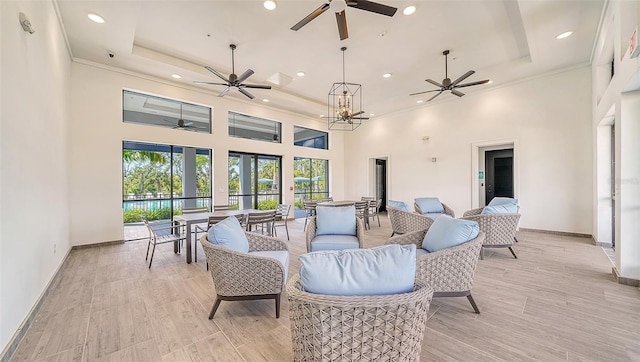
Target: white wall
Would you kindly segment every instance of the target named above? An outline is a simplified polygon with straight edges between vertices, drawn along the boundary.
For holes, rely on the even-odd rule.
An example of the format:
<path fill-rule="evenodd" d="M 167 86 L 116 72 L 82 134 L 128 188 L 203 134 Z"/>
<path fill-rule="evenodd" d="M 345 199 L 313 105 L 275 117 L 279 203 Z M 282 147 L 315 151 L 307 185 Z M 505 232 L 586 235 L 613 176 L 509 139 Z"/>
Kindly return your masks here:
<path fill-rule="evenodd" d="M 616 259 L 615 266 L 620 276 L 640 281 L 640 227 L 638 211 L 640 207 L 640 148 L 638 144 L 640 108 L 640 57 L 631 59 L 628 52 L 629 38 L 634 30 L 640 23 L 640 3 L 636 1 L 610 1 L 607 5 L 595 47 L 594 64 L 599 65 L 608 63 L 613 55 L 615 73 L 611 79 L 598 77 L 599 66 L 593 68 L 594 90 L 592 97 L 593 117 L 592 121 L 593 137 L 597 137 L 597 127 L 604 120 L 613 117 L 616 132 L 615 137 L 615 157 L 616 161 L 614 186 L 616 191 L 615 214 Z M 593 223 L 598 226 L 609 221 L 610 214 L 598 208 Z M 594 178 L 598 184 L 597 189 L 610 186 L 611 178 L 595 174 Z M 603 152 L 599 148 L 596 153 Z"/>
<path fill-rule="evenodd" d="M 0 67 L 1 74 L 0 143 L 0 349 L 4 349 L 41 294 L 70 249 L 68 223 L 68 137 L 70 60 L 51 1 L 1 1 L 0 6 L 0 27 L 2 49 Z M 24 12 L 30 19 L 36 32 L 31 35 L 23 31 L 18 20 L 20 12 Z"/>
<path fill-rule="evenodd" d="M 72 245 L 76 245 L 123 239 L 122 200 L 122 140 L 128 140 L 209 148 L 213 149 L 213 190 L 214 204 L 227 204 L 228 188 L 228 150 L 250 152 L 283 156 L 283 201 L 290 204 L 294 203 L 294 194 L 289 189 L 293 184 L 293 158 L 298 156 L 330 160 L 330 190 L 333 196 L 342 199 L 344 192 L 343 137 L 341 133 L 330 133 L 330 150 L 320 150 L 293 146 L 293 126 L 298 125 L 326 131 L 326 123 L 269 108 L 257 99 L 252 101 L 236 100 L 229 96 L 220 99 L 216 93 L 153 78 L 132 75 L 95 65 L 74 62 L 72 66 L 72 119 L 70 136 L 70 168 L 71 234 Z M 213 134 L 207 134 L 125 123 L 122 122 L 122 92 L 123 88 L 206 105 L 213 107 Z M 229 110 L 283 122 L 283 135 L 281 144 L 234 138 L 228 137 L 227 115 Z"/>
<path fill-rule="evenodd" d="M 450 101 L 426 105 L 412 110 L 369 121 L 354 133 L 345 137 L 347 197 L 359 197 L 371 181 L 358 175 L 367 175 L 367 159 L 382 155 L 388 156 L 388 198 L 412 203 L 415 197 L 436 196 L 453 208 L 458 216 L 472 207 L 472 188 L 478 185 L 471 181 L 472 159 L 471 145 L 497 140 L 514 140 L 519 167 L 515 171 L 518 183 L 515 195 L 520 201 L 522 216 L 520 226 L 526 228 L 592 234 L 592 183 L 591 95 L 590 68 L 584 67 L 460 98 L 451 97 Z M 423 136 L 430 136 L 428 141 L 422 140 Z M 431 157 L 436 157 L 438 162 L 431 162 Z"/>

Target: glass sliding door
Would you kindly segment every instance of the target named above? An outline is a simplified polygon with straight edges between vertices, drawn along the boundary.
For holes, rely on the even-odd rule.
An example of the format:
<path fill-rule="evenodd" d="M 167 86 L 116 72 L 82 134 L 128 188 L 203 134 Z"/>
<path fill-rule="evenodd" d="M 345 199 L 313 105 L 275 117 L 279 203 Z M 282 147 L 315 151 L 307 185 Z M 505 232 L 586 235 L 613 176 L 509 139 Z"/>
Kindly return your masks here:
<path fill-rule="evenodd" d="M 130 240 L 147 237 L 146 229 L 140 224 L 142 215 L 149 220 L 171 220 L 174 215 L 181 214 L 184 207 L 211 207 L 211 150 L 188 147 L 123 141 L 123 219 L 125 226 L 125 240 Z"/>
<path fill-rule="evenodd" d="M 277 156 L 236 152 L 231 151 L 229 155 L 228 163 L 229 203 L 233 208 L 242 209 L 255 209 L 266 210 L 275 209 L 282 199 L 281 194 L 281 156 Z"/>
<path fill-rule="evenodd" d="M 296 157 L 294 160 L 294 175 L 295 217 L 304 217 L 304 207 L 303 202 L 306 200 L 320 200 L 329 196 L 328 173 L 328 160 L 305 158 Z"/>

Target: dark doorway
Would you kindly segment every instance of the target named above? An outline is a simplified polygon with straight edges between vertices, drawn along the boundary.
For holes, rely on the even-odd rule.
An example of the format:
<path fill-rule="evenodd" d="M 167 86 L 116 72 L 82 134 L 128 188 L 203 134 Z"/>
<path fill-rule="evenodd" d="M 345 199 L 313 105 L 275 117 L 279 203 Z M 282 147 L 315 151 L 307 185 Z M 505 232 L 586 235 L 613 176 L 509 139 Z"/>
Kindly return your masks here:
<path fill-rule="evenodd" d="M 513 186 L 513 149 L 503 149 L 505 150 L 486 151 L 485 156 L 486 183 L 485 194 L 485 204 L 487 204 L 495 197 L 514 197 Z"/>
<path fill-rule="evenodd" d="M 382 203 L 380 207 L 379 211 L 386 211 L 386 160 L 380 159 L 376 159 L 376 166 L 375 170 L 376 178 L 375 183 L 376 181 L 376 199 L 382 199 Z"/>

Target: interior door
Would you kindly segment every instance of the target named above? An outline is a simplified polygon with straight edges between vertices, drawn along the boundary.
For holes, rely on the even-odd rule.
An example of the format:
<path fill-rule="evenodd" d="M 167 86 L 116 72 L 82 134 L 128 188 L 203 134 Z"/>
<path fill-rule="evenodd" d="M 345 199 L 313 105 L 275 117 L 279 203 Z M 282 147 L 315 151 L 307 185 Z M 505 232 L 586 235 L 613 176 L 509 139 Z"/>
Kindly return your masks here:
<path fill-rule="evenodd" d="M 376 199 L 382 199 L 382 202 L 379 211 L 386 211 L 386 160 L 382 159 L 376 159 Z"/>
<path fill-rule="evenodd" d="M 513 186 L 513 149 L 505 149 L 485 152 L 485 166 L 486 176 L 485 199 L 485 203 L 488 204 L 495 197 L 514 197 Z"/>

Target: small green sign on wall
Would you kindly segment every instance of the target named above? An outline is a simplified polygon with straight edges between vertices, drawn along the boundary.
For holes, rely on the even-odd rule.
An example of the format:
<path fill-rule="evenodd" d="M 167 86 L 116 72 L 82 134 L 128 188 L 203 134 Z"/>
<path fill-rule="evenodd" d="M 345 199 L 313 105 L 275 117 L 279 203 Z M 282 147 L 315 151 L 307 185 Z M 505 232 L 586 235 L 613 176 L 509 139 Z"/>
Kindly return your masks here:
<path fill-rule="evenodd" d="M 479 171 L 478 177 L 480 178 L 478 179 L 484 179 L 484 171 Z"/>

